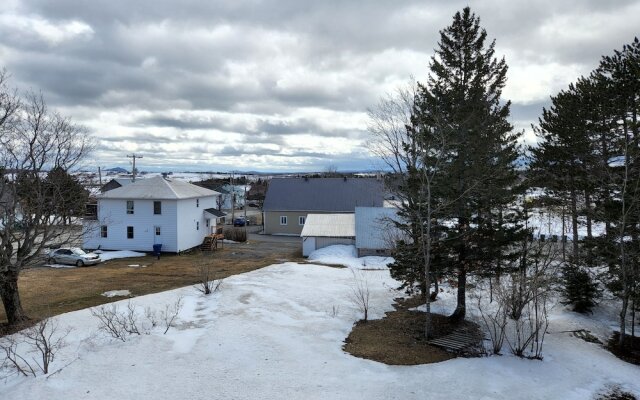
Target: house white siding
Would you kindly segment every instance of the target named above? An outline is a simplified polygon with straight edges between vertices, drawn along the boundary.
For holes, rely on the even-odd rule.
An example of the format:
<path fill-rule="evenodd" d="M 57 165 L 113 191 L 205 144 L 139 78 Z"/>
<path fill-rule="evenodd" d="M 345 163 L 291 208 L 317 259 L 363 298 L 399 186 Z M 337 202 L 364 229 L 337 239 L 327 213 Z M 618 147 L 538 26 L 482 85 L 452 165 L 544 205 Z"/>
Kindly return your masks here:
<path fill-rule="evenodd" d="M 303 237 L 302 240 L 302 252 L 304 257 L 308 257 L 312 252 L 316 250 L 316 238 L 314 237 Z"/>
<path fill-rule="evenodd" d="M 355 207 L 355 228 L 356 246 L 359 256 L 372 255 L 383 253 L 388 254 L 393 248 L 397 240 L 403 237 L 403 233 L 394 225 L 393 221 L 399 221 L 398 210 L 394 208 L 372 207 Z"/>
<path fill-rule="evenodd" d="M 183 251 L 192 248 L 201 244 L 205 235 L 210 234 L 210 228 L 206 227 L 206 219 L 211 217 L 203 211 L 208 208 L 216 208 L 216 196 L 207 197 L 183 199 L 177 201 L 177 206 L 179 218 L 177 220 L 177 230 L 178 234 L 177 245 L 178 251 Z M 215 220 L 210 222 L 215 225 Z"/>
<path fill-rule="evenodd" d="M 150 252 L 153 250 L 153 244 L 160 243 L 163 251 L 172 252 L 179 251 L 178 245 L 177 216 L 177 200 L 155 200 L 162 202 L 161 211 L 159 215 L 154 214 L 154 200 L 138 200 L 134 200 L 134 214 L 127 214 L 127 199 L 100 199 L 98 203 L 98 221 L 91 221 L 85 225 L 86 231 L 84 237 L 84 248 L 95 249 L 99 247 L 106 250 L 130 250 Z M 133 239 L 127 238 L 127 229 L 131 225 L 135 231 Z M 107 225 L 107 238 L 101 237 L 100 226 Z M 155 227 L 160 227 L 160 237 L 156 238 Z"/>

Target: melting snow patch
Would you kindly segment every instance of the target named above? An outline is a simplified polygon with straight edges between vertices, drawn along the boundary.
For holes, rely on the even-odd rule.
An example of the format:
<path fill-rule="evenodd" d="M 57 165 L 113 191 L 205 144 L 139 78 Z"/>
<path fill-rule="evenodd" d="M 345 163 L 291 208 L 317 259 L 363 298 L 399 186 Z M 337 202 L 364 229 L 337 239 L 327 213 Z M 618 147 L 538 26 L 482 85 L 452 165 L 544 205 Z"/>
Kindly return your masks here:
<path fill-rule="evenodd" d="M 387 269 L 389 264 L 395 261 L 390 257 L 369 256 L 358 258 L 355 246 L 351 245 L 333 245 L 316 250 L 308 256 L 308 260 L 326 264 L 344 265 L 350 268 L 359 269 Z"/>
<path fill-rule="evenodd" d="M 120 297 L 131 296 L 131 292 L 128 290 L 111 290 L 113 291 L 109 291 L 102 293 L 103 296 L 108 297 Z"/>
<path fill-rule="evenodd" d="M 93 253 L 99 254 L 102 261 L 112 260 L 113 259 L 125 258 L 140 257 L 147 255 L 144 253 L 126 250 L 120 251 L 104 251 L 98 250 Z"/>

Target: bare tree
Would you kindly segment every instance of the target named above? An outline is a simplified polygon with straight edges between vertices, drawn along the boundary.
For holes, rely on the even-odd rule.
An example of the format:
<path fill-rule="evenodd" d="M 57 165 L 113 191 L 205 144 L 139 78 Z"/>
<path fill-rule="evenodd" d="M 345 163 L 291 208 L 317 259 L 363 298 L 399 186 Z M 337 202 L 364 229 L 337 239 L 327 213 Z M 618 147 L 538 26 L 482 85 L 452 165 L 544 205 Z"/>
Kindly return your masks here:
<path fill-rule="evenodd" d="M 363 313 L 363 319 L 365 322 L 368 321 L 368 315 L 370 307 L 370 292 L 368 279 L 364 276 L 362 272 L 352 269 L 353 281 L 354 281 L 350 295 L 350 299 L 353 304 Z"/>
<path fill-rule="evenodd" d="M 198 263 L 197 268 L 199 275 L 198 285 L 196 285 L 196 289 L 206 295 L 208 295 L 217 292 L 220 288 L 222 284 L 223 280 L 221 279 L 215 280 L 215 269 L 211 261 L 204 257 Z"/>
<path fill-rule="evenodd" d="M 27 93 L 22 100 L 7 85 L 4 71 L 0 77 L 0 209 L 0 294 L 9 324 L 15 324 L 28 318 L 22 306 L 17 281 L 22 269 L 39 261 L 44 249 L 54 244 L 60 245 L 80 239 L 82 231 L 64 228 L 66 216 L 59 213 L 61 204 L 69 200 L 62 195 L 68 191 L 54 187 L 60 180 L 48 179 L 47 172 L 54 169 L 66 172 L 75 169 L 91 149 L 90 140 L 84 127 L 75 124 L 68 119 L 48 109 L 41 94 Z"/>
<path fill-rule="evenodd" d="M 398 207 L 401 220 L 393 221 L 397 228 L 404 230 L 404 235 L 419 252 L 422 265 L 422 276 L 426 301 L 425 338 L 430 336 L 431 317 L 432 253 L 434 237 L 434 220 L 437 216 L 438 208 L 435 204 L 433 194 L 434 181 L 439 169 L 439 165 L 445 155 L 445 129 L 423 132 L 415 120 L 416 99 L 418 94 L 419 84 L 412 80 L 410 84 L 397 90 L 395 94 L 382 99 L 374 109 L 369 110 L 369 129 L 374 138 L 369 143 L 370 151 L 378 156 L 391 172 L 388 187 L 397 198 Z M 446 123 L 441 121 L 441 127 L 446 129 Z"/>

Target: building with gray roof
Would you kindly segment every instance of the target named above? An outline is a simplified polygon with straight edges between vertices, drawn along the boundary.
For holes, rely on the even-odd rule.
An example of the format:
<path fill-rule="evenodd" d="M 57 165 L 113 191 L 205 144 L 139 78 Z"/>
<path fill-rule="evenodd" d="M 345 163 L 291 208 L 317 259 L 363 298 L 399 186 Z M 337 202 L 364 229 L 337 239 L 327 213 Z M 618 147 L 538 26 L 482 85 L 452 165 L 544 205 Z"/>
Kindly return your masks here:
<path fill-rule="evenodd" d="M 308 214 L 354 213 L 356 207 L 382 207 L 384 202 L 385 194 L 383 182 L 375 178 L 273 178 L 270 183 L 266 193 L 263 209 L 264 232 L 268 234 L 300 235 Z"/>

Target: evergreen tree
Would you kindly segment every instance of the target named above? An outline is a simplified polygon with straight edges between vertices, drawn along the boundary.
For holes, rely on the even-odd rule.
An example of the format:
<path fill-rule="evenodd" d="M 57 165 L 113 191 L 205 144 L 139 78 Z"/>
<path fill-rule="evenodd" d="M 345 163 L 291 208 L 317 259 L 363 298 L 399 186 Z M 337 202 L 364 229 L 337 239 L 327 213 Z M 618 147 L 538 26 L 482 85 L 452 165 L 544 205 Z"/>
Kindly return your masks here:
<path fill-rule="evenodd" d="M 498 60 L 495 56 L 495 41 L 487 44 L 487 32 L 480 27 L 480 19 L 467 8 L 455 14 L 452 25 L 441 31 L 439 46 L 430 64 L 430 75 L 426 85 L 419 85 L 414 113 L 413 123 L 422 143 L 441 143 L 434 138 L 442 137 L 444 150 L 439 173 L 434 177 L 432 198 L 436 205 L 439 221 L 453 221 L 453 226 L 441 225 L 438 230 L 443 235 L 439 249 L 441 259 L 454 266 L 458 281 L 457 306 L 452 318 L 464 319 L 466 311 L 466 279 L 469 272 L 489 272 L 497 268 L 503 256 L 512 257 L 507 252 L 510 243 L 518 239 L 520 215 L 513 205 L 519 190 L 516 163 L 518 155 L 516 143 L 519 136 L 508 122 L 510 102 L 502 102 L 501 95 L 506 82 L 507 65 L 504 59 Z M 433 153 L 428 148 L 424 154 Z"/>
<path fill-rule="evenodd" d="M 568 305 L 572 305 L 574 311 L 581 313 L 591 312 L 592 308 L 596 305 L 596 300 L 600 294 L 598 287 L 588 272 L 574 264 L 568 264 L 563 271 L 562 284 L 563 282 L 562 294 L 564 298 L 563 304 Z"/>

